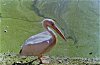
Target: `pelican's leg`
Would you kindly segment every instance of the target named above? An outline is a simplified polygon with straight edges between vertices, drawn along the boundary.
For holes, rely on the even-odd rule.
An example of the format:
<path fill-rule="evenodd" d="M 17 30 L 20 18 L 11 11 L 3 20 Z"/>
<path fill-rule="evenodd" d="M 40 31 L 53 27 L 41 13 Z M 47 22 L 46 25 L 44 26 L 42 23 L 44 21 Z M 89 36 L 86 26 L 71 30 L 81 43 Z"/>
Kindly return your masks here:
<path fill-rule="evenodd" d="M 41 60 L 42 55 L 40 56 L 38 56 L 39 62 L 40 60 L 39 64 L 43 64 L 42 59 Z"/>

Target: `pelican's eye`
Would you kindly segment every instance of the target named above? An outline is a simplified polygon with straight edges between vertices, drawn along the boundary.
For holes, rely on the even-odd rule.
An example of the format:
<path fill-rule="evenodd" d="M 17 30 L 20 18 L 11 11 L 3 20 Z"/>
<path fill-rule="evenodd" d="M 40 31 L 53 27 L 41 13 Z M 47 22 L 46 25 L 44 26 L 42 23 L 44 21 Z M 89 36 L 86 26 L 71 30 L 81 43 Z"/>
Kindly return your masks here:
<path fill-rule="evenodd" d="M 54 26 L 54 23 L 51 23 L 52 26 Z"/>

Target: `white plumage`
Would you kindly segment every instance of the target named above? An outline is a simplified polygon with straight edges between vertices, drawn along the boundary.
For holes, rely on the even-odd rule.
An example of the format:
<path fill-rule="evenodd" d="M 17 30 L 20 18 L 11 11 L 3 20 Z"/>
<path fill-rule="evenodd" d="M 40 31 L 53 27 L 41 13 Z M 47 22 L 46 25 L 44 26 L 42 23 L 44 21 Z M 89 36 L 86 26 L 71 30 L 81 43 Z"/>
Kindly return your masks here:
<path fill-rule="evenodd" d="M 25 41 L 25 45 L 32 44 L 36 44 L 46 41 L 48 42 L 52 37 L 50 33 L 47 31 L 45 31 L 36 35 L 34 35 L 29 38 Z"/>

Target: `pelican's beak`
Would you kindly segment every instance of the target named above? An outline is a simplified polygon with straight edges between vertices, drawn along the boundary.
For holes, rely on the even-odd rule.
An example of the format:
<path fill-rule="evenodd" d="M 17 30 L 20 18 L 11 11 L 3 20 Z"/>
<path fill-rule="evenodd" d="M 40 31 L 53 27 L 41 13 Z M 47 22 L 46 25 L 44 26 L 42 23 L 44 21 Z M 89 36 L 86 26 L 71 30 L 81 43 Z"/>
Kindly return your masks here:
<path fill-rule="evenodd" d="M 66 41 L 66 39 L 64 35 L 57 26 L 55 26 L 53 27 L 56 32 Z"/>

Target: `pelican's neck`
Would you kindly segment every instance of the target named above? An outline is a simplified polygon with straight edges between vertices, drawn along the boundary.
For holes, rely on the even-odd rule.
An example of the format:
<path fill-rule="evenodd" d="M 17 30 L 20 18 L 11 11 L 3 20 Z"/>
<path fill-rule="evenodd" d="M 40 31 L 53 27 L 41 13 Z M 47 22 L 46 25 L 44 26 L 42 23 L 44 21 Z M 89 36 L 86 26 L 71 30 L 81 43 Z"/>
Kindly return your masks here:
<path fill-rule="evenodd" d="M 53 36 L 51 37 L 57 37 L 55 32 L 49 27 L 47 27 L 47 31 Z"/>
<path fill-rule="evenodd" d="M 47 23 L 48 22 L 43 21 L 42 24 L 45 29 L 51 34 L 52 38 L 52 39 L 56 41 L 56 37 L 57 37 L 55 33 L 49 26 Z"/>
<path fill-rule="evenodd" d="M 48 25 L 46 28 L 46 29 L 50 34 L 51 35 L 53 40 L 56 40 L 57 35 L 56 34 Z"/>
<path fill-rule="evenodd" d="M 52 42 L 51 46 L 54 46 L 52 45 L 56 44 L 56 42 L 57 38 L 56 40 L 57 36 L 56 33 L 49 27 L 47 27 L 47 31 L 51 34 L 52 38 Z"/>

